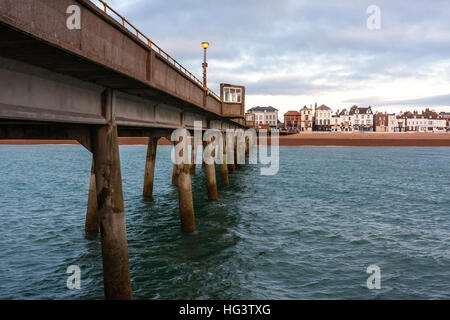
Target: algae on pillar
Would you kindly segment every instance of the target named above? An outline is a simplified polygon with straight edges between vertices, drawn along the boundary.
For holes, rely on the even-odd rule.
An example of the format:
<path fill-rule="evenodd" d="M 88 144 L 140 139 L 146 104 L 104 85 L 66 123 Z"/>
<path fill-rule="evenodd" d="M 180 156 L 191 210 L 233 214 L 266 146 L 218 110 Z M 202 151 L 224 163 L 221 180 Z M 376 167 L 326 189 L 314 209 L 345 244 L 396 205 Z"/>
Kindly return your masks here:
<path fill-rule="evenodd" d="M 206 165 L 204 159 L 204 153 L 207 146 L 207 144 L 204 140 L 202 146 L 203 147 L 202 154 L 202 169 L 205 169 L 206 167 Z"/>
<path fill-rule="evenodd" d="M 228 171 L 226 145 L 226 134 L 224 133 L 222 133 L 223 140 L 222 149 L 222 155 L 221 172 L 222 184 L 225 185 L 229 185 L 229 178 Z"/>
<path fill-rule="evenodd" d="M 215 149 L 214 149 L 210 151 L 210 154 L 206 154 L 206 158 L 207 156 L 211 160 L 212 157 L 212 163 L 207 163 L 211 161 L 206 161 L 205 160 L 206 178 L 207 182 L 208 198 L 209 200 L 214 201 L 218 200 L 218 195 L 216 178 L 215 169 Z M 208 146 L 209 146 L 214 143 L 210 141 L 208 141 L 207 143 L 206 141 L 206 146 L 205 150 L 208 150 Z"/>
<path fill-rule="evenodd" d="M 176 184 L 178 188 L 179 202 L 179 209 L 182 231 L 187 233 L 194 232 L 196 228 L 195 223 L 195 218 L 193 202 L 192 191 L 191 179 L 190 172 L 190 165 L 182 161 L 179 165 L 174 164 Z M 182 150 L 180 155 L 183 159 L 184 154 Z M 186 153 L 187 151 L 187 143 L 186 145 Z M 185 136 L 183 139 L 187 138 Z"/>
<path fill-rule="evenodd" d="M 177 167 L 174 163 L 172 173 L 172 185 L 176 185 L 177 183 Z"/>
<path fill-rule="evenodd" d="M 90 232 L 99 232 L 99 221 L 98 210 L 97 195 L 95 177 L 95 169 L 94 160 L 93 158 L 91 168 L 90 183 L 88 201 L 86 217 L 85 226 L 85 231 Z"/>
<path fill-rule="evenodd" d="M 194 137 L 192 140 L 191 151 L 191 158 L 190 173 L 195 175 L 196 171 L 196 165 L 197 147 L 197 140 L 196 142 Z"/>

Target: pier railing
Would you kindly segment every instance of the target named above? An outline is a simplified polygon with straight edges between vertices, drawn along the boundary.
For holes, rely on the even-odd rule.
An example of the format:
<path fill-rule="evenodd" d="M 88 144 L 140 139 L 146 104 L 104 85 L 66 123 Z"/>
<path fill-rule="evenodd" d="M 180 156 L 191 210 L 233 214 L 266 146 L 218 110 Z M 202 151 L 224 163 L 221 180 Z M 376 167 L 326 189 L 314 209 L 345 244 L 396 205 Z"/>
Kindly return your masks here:
<path fill-rule="evenodd" d="M 141 41 L 146 44 L 149 48 L 153 49 L 158 55 L 191 80 L 197 85 L 203 89 L 208 94 L 221 101 L 220 97 L 213 91 L 207 87 L 203 87 L 203 83 L 196 76 L 160 47 L 156 44 L 148 37 L 144 34 L 124 17 L 115 10 L 104 1 L 102 0 L 97 0 L 103 7 L 103 11 L 109 16 L 113 18 L 118 18 L 124 28 L 129 31 L 133 34 Z M 95 0 L 89 0 L 92 2 Z"/>

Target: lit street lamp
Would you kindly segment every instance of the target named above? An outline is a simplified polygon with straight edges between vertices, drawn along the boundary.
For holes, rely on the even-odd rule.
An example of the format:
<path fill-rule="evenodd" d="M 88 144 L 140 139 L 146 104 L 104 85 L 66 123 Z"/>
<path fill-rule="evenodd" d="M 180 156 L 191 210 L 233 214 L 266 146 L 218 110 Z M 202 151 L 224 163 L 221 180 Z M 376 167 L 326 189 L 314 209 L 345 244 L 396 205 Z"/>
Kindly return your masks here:
<path fill-rule="evenodd" d="M 203 69 L 203 86 L 206 91 L 207 85 L 207 66 L 208 68 L 207 59 L 207 50 L 209 46 L 209 43 L 207 42 L 202 42 L 202 46 L 204 50 L 204 61 L 202 65 Z"/>

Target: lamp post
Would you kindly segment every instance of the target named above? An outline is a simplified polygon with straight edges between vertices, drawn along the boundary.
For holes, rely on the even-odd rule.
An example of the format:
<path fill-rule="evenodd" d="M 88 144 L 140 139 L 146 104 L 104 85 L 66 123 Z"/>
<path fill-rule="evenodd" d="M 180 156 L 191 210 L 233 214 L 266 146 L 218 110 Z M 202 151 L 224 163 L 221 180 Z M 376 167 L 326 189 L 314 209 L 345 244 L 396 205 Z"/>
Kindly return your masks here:
<path fill-rule="evenodd" d="M 203 69 L 203 85 L 205 91 L 207 87 L 207 66 L 208 68 L 207 59 L 207 50 L 209 46 L 209 43 L 207 42 L 202 42 L 202 46 L 204 50 L 204 61 L 202 65 Z"/>

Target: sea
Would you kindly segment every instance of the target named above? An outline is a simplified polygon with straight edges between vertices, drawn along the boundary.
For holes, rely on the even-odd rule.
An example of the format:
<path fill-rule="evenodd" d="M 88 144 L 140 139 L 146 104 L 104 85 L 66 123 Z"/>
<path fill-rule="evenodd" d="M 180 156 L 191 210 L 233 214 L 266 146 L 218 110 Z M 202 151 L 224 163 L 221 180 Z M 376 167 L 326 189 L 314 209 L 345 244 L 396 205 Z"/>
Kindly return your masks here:
<path fill-rule="evenodd" d="M 230 185 L 222 186 L 218 167 L 217 174 L 219 201 L 208 201 L 205 172 L 198 166 L 192 181 L 197 230 L 193 235 L 181 232 L 177 190 L 171 183 L 172 167 L 170 146 L 158 146 L 153 198 L 143 198 L 142 191 L 147 146 L 120 146 L 120 154 L 125 204 L 130 272 L 134 299 L 276 299 L 450 299 L 450 148 L 372 147 L 280 147 L 278 174 L 261 176 L 261 165 L 242 165 L 236 174 L 230 175 Z M 84 232 L 92 156 L 84 147 L 74 145 L 44 145 L 24 146 L 0 145 L 0 299 L 104 299 L 100 234 Z M 73 266 L 80 271 L 80 289 L 67 286 Z"/>

